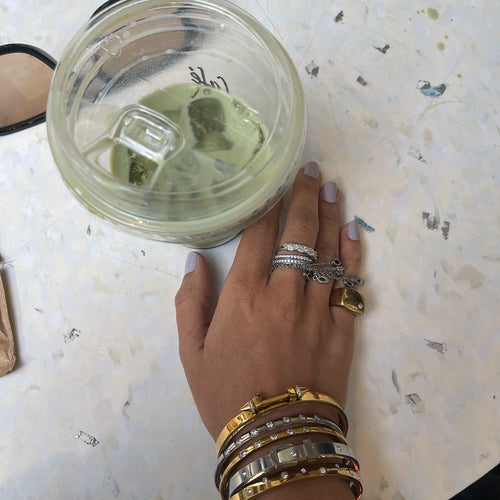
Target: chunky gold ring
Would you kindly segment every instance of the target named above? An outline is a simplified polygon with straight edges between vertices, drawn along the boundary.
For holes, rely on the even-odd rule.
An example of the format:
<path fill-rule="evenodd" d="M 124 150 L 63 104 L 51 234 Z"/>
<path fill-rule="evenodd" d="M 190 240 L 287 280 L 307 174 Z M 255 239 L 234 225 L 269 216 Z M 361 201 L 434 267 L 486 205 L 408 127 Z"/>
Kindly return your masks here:
<path fill-rule="evenodd" d="M 349 311 L 357 316 L 363 315 L 365 310 L 364 300 L 361 294 L 351 288 L 346 287 L 342 288 L 334 288 L 330 296 L 330 306 L 341 307 Z"/>

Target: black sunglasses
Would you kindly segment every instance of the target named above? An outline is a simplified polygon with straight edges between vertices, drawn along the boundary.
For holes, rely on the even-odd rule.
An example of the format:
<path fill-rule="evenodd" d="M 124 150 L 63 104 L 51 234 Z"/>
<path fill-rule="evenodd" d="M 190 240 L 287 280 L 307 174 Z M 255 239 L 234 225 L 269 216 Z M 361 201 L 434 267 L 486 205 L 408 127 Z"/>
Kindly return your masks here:
<path fill-rule="evenodd" d="M 45 121 L 47 100 L 53 74 L 56 64 L 56 60 L 42 50 L 30 45 L 13 43 L 0 46 L 0 80 L 2 84 L 0 90 L 0 135 L 5 135 L 22 130 L 41 123 Z M 120 0 L 108 0 L 92 14 L 92 18 Z"/>

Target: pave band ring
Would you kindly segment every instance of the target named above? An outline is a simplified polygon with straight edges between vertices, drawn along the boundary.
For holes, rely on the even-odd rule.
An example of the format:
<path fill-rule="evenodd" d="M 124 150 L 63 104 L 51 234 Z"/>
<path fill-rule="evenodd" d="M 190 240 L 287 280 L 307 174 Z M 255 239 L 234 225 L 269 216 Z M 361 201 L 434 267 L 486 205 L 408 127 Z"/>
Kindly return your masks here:
<path fill-rule="evenodd" d="M 279 250 L 295 251 L 308 256 L 312 259 L 313 262 L 316 262 L 318 255 L 317 251 L 312 248 L 305 245 L 294 243 L 284 243 Z"/>

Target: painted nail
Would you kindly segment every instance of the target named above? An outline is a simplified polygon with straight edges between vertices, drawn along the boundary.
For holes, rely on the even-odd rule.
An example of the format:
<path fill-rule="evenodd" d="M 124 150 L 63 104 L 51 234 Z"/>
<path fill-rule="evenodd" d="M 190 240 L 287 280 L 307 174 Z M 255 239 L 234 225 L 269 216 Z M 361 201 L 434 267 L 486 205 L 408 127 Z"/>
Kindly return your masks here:
<path fill-rule="evenodd" d="M 304 168 L 304 174 L 315 179 L 319 179 L 319 167 L 317 163 L 313 161 L 312 161 L 308 163 L 307 163 Z"/>
<path fill-rule="evenodd" d="M 199 255 L 195 252 L 190 252 L 187 257 L 185 265 L 185 275 L 186 275 L 194 271 L 196 267 Z"/>
<path fill-rule="evenodd" d="M 347 233 L 348 237 L 352 240 L 357 241 L 359 240 L 359 230 L 358 225 L 356 221 L 351 221 L 347 226 Z"/>
<path fill-rule="evenodd" d="M 335 182 L 328 182 L 323 185 L 322 190 L 322 196 L 324 201 L 331 203 L 335 203 L 337 200 L 337 186 Z"/>

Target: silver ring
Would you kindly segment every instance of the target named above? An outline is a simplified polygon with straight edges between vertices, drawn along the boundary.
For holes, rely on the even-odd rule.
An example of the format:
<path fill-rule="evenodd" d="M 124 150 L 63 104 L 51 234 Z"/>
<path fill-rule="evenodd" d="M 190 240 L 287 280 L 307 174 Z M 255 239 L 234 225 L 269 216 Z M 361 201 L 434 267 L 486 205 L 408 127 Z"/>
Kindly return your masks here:
<path fill-rule="evenodd" d="M 305 255 L 287 254 L 279 254 L 274 256 L 271 265 L 271 272 L 273 272 L 280 267 L 292 268 L 298 270 L 306 279 L 309 272 L 310 266 L 314 263 L 311 257 Z"/>
<path fill-rule="evenodd" d="M 279 255 L 275 255 L 273 259 L 273 263 L 290 261 L 291 262 L 304 263 L 308 265 L 312 264 L 314 262 L 313 261 L 310 257 L 302 255 L 288 254 L 277 254 Z"/>
<path fill-rule="evenodd" d="M 309 279 L 313 279 L 320 283 L 326 284 L 331 280 L 335 280 L 341 282 L 347 287 L 352 287 L 364 284 L 364 279 L 356 275 L 347 273 L 344 272 L 344 267 L 341 263 L 340 259 L 337 258 L 327 262 L 315 264 L 311 265 L 311 274 Z"/>
<path fill-rule="evenodd" d="M 280 248 L 280 250 L 292 251 L 296 251 L 300 253 L 304 254 L 310 257 L 315 262 L 318 257 L 317 251 L 310 247 L 305 245 L 294 243 L 284 243 Z"/>
<path fill-rule="evenodd" d="M 341 282 L 346 287 L 352 287 L 364 284 L 364 279 L 356 275 L 344 272 L 344 267 L 338 258 L 327 262 L 315 263 L 310 256 L 291 254 L 279 254 L 274 256 L 271 265 L 271 273 L 280 267 L 285 267 L 294 269 L 300 272 L 306 280 L 313 280 L 319 283 L 324 284 L 328 283 L 333 280 Z"/>

